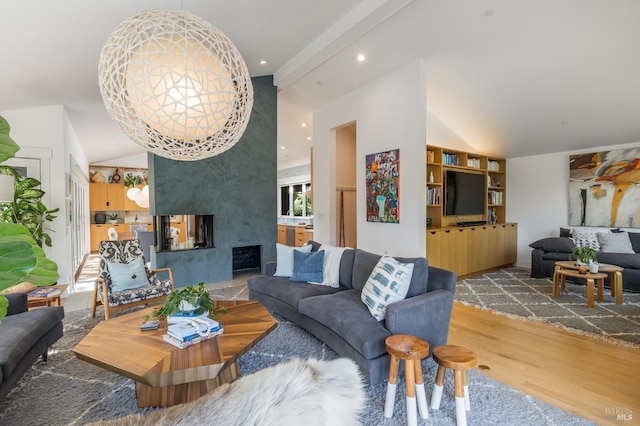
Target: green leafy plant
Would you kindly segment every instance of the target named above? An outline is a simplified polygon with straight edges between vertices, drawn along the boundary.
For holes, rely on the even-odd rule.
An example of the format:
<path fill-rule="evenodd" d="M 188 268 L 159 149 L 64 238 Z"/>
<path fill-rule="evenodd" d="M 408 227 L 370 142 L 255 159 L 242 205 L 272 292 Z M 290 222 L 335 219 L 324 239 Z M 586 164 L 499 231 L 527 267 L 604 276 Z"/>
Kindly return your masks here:
<path fill-rule="evenodd" d="M 46 258 L 43 250 L 31 236 L 28 230 L 24 225 L 0 222 L 0 292 L 20 283 L 26 281 L 38 286 L 47 286 L 55 283 L 59 277 L 56 263 Z M 5 316 L 8 302 L 4 296 L 0 294 L 0 319 Z"/>
<path fill-rule="evenodd" d="M 164 304 L 159 308 L 154 309 L 153 313 L 153 317 L 163 319 L 184 310 L 185 302 L 194 308 L 193 314 L 200 315 L 208 311 L 210 318 L 216 319 L 218 313 L 226 313 L 226 308 L 215 304 L 208 292 L 204 287 L 204 283 L 201 282 L 197 285 L 193 285 L 173 291 L 167 298 Z"/>
<path fill-rule="evenodd" d="M 575 247 L 572 251 L 572 257 L 577 260 L 585 264 L 589 264 L 596 261 L 597 253 L 595 249 L 588 247 Z"/>
<path fill-rule="evenodd" d="M 115 214 L 111 214 L 107 217 L 111 220 L 118 220 L 119 218 L 118 214 L 117 214 L 113 213 Z"/>
<path fill-rule="evenodd" d="M 0 221 L 21 224 L 27 228 L 30 234 L 40 247 L 44 245 L 51 247 L 52 243 L 51 237 L 45 230 L 44 224 L 49 221 L 53 221 L 56 217 L 55 213 L 59 212 L 59 208 L 50 210 L 40 201 L 46 192 L 36 188 L 42 183 L 36 179 L 28 177 L 22 177 L 11 167 L 7 165 L 0 165 L 0 174 L 13 176 L 15 184 L 13 202 L 0 203 Z M 9 136 L 10 127 L 6 119 L 0 116 L 0 163 L 14 156 L 20 147 Z"/>
<path fill-rule="evenodd" d="M 129 187 L 141 184 L 144 182 L 142 177 L 140 176 L 135 176 L 131 173 L 127 173 L 125 177 L 125 183 L 124 181 L 125 186 Z"/>

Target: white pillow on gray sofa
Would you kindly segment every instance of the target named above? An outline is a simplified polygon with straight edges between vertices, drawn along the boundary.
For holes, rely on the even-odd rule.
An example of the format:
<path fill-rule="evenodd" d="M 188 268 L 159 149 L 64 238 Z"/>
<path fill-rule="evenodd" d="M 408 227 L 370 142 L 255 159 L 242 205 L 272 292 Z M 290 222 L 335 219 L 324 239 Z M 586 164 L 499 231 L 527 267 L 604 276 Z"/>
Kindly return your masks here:
<path fill-rule="evenodd" d="M 629 236 L 627 232 L 611 233 L 602 233 L 598 232 L 597 236 L 601 251 L 605 253 L 626 253 L 631 254 L 635 253 L 632 246 Z"/>

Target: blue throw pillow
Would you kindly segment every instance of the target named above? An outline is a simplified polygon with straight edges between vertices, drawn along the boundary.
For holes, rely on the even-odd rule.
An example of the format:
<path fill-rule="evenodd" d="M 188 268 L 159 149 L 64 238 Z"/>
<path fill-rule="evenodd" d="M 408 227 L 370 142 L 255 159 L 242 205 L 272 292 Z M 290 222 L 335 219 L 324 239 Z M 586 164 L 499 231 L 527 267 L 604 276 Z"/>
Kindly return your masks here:
<path fill-rule="evenodd" d="M 305 253 L 298 251 L 294 251 L 293 255 L 294 259 L 293 274 L 290 280 L 295 281 L 314 283 L 322 283 L 323 279 L 324 252 L 322 249 L 321 251 Z"/>
<path fill-rule="evenodd" d="M 149 285 L 149 281 L 147 277 L 146 272 L 142 258 L 137 258 L 128 264 L 109 262 L 107 266 L 110 274 L 112 283 L 111 288 L 113 292 L 123 291 L 143 287 Z"/>

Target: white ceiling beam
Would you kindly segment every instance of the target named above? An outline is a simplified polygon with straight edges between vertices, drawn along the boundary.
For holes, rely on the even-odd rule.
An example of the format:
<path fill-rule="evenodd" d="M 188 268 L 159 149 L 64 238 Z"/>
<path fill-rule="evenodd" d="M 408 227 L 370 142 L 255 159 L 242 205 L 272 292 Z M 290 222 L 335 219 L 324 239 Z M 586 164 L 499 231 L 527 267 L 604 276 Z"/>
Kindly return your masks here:
<path fill-rule="evenodd" d="M 385 20 L 414 0 L 365 0 L 340 19 L 315 39 L 274 73 L 274 83 L 279 90 L 290 86 L 308 73 Z"/>

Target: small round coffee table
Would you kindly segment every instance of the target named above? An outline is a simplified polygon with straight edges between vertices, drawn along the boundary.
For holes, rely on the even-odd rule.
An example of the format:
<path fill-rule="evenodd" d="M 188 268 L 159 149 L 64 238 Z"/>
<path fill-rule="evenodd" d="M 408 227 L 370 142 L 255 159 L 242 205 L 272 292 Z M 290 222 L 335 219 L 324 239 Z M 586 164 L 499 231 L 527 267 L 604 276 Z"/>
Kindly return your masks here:
<path fill-rule="evenodd" d="M 603 293 L 604 279 L 608 276 L 604 273 L 591 273 L 587 271 L 586 273 L 581 273 L 576 269 L 564 269 L 560 266 L 556 266 L 553 279 L 553 284 L 552 297 L 556 298 L 565 286 L 565 280 L 567 276 L 571 277 L 582 278 L 587 281 L 587 307 L 594 308 L 594 292 L 595 282 L 597 282 L 598 288 L 598 301 L 603 302 Z"/>
<path fill-rule="evenodd" d="M 611 296 L 616 298 L 616 304 L 622 304 L 622 297 L 623 293 L 622 286 L 622 274 L 623 268 L 615 265 L 599 263 L 598 273 L 610 274 L 611 280 Z M 557 261 L 555 264 L 555 268 L 568 269 L 577 271 L 579 265 L 574 261 Z M 602 290 L 599 285 L 598 290 L 598 300 L 602 302 Z M 554 285 L 554 293 L 553 297 L 556 297 L 560 289 L 556 290 Z M 562 279 L 562 289 L 564 289 L 564 276 Z M 586 278 L 584 274 L 580 274 L 579 278 Z M 555 271 L 554 273 L 554 284 L 555 280 Z"/>

